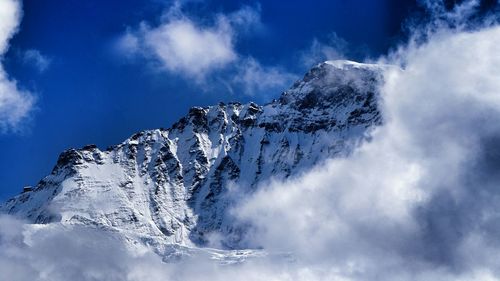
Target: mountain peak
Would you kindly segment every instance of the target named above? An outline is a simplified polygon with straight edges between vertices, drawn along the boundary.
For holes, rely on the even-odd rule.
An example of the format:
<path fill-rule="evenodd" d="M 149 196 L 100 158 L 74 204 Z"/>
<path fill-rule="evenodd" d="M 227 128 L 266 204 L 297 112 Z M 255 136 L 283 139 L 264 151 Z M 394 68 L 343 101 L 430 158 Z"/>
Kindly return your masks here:
<path fill-rule="evenodd" d="M 229 193 L 236 191 L 239 197 L 252 193 L 265 181 L 271 179 L 284 179 L 312 167 L 328 158 L 349 154 L 366 136 L 366 131 L 381 123 L 381 117 L 377 108 L 378 86 L 383 73 L 378 66 L 347 61 L 328 61 L 313 68 L 278 99 L 266 105 L 231 103 L 205 107 L 194 107 L 169 129 L 144 131 L 136 134 L 120 144 L 103 151 L 92 145 L 77 150 L 71 149 L 61 154 L 53 173 L 44 178 L 32 191 L 21 194 L 0 206 L 0 211 L 19 216 L 35 223 L 60 223 L 66 225 L 82 224 L 121 233 L 131 245 L 145 241 L 161 255 L 166 245 L 175 244 L 186 246 L 206 245 L 214 232 L 220 234 L 222 245 L 233 248 L 243 247 L 239 243 L 244 232 L 231 216 L 229 211 L 233 202 Z"/>

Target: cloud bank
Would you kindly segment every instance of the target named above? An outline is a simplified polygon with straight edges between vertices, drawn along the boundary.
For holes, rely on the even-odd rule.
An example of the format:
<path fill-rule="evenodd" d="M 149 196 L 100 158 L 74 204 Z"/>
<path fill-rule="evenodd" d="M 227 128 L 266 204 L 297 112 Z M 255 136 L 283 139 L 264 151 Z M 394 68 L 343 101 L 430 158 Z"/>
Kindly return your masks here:
<path fill-rule="evenodd" d="M 34 96 L 28 91 L 23 90 L 19 88 L 15 80 L 11 79 L 6 72 L 1 62 L 9 46 L 8 42 L 17 31 L 21 18 L 22 11 L 20 2 L 16 0 L 5 0 L 0 3 L 0 90 L 0 132 L 13 131 L 18 131 L 22 122 L 28 117 L 34 105 Z"/>
<path fill-rule="evenodd" d="M 433 22 L 432 33 L 427 33 L 425 43 L 412 42 L 382 61 L 402 66 L 404 70 L 391 69 L 387 72 L 380 105 L 386 123 L 373 133 L 373 140 L 364 144 L 349 157 L 333 160 L 300 177 L 284 182 L 272 182 L 236 210 L 237 214 L 256 228 L 248 240 L 258 246 L 276 251 L 291 251 L 299 257 L 304 268 L 316 268 L 314 275 L 316 280 L 497 280 L 500 276 L 500 226 L 500 178 L 498 173 L 500 166 L 500 83 L 500 26 L 494 25 L 479 28 L 453 24 L 454 28 Z M 468 2 L 452 11 L 466 17 L 475 6 Z"/>
<path fill-rule="evenodd" d="M 28 225 L 23 222 L 7 216 L 0 216 L 0 273 L 10 281 L 65 281 L 69 280 L 80 281 L 94 281 L 98 280 L 117 281 L 169 280 L 173 281 L 200 280 L 291 280 L 285 263 L 271 259 L 264 258 L 237 265 L 225 266 L 217 263 L 205 257 L 193 257 L 173 263 L 163 263 L 161 258 L 144 248 L 138 248 L 132 253 L 125 245 L 125 241 L 113 233 L 90 228 L 76 226 L 66 227 L 54 224 L 50 225 Z"/>

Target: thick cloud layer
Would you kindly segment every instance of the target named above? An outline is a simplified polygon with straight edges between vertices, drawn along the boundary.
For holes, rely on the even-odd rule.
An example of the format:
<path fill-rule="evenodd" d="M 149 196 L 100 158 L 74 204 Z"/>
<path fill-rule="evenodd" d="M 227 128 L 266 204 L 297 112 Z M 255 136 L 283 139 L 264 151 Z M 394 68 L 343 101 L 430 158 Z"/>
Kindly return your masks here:
<path fill-rule="evenodd" d="M 307 268 L 316 267 L 324 270 L 336 268 L 329 279 L 342 278 L 349 280 L 492 280 L 500 277 L 500 211 L 500 126 L 500 26 L 491 26 L 475 30 L 439 29 L 427 35 L 427 43 L 421 44 L 412 43 L 393 56 L 389 63 L 405 66 L 404 70 L 392 69 L 387 72 L 381 103 L 385 124 L 374 132 L 372 141 L 364 144 L 349 158 L 332 160 L 301 177 L 284 182 L 272 182 L 236 211 L 238 215 L 257 227 L 249 239 L 254 245 L 274 250 L 295 252 Z"/>
<path fill-rule="evenodd" d="M 174 263 L 163 263 L 160 257 L 149 251 L 144 247 L 135 247 L 134 251 L 129 251 L 122 239 L 114 233 L 105 232 L 101 230 L 76 226 L 68 227 L 55 224 L 42 226 L 38 225 L 28 225 L 20 221 L 7 216 L 0 216 L 0 274 L 5 280 L 14 281 L 65 281 L 70 280 L 77 281 L 104 280 L 109 281 L 180 280 L 292 280 L 291 274 L 298 274 L 288 270 L 293 266 L 281 261 L 275 261 L 270 258 L 264 258 L 237 265 L 221 265 L 203 256 L 196 256 Z"/>

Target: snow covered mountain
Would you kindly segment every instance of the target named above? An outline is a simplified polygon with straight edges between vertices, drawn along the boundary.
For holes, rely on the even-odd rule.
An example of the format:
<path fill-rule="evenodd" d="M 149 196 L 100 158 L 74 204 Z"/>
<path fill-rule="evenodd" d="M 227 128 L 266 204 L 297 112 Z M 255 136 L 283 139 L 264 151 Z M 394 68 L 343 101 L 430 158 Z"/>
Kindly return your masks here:
<path fill-rule="evenodd" d="M 366 131 L 382 121 L 377 106 L 377 87 L 382 78 L 384 66 L 357 63 L 348 61 L 327 61 L 316 66 L 277 99 L 265 105 L 233 103 L 191 108 L 188 114 L 166 130 L 161 129 L 139 132 L 118 145 L 102 150 L 93 145 L 65 151 L 61 154 L 51 174 L 42 179 L 34 188 L 11 199 L 0 207 L 0 211 L 20 217 L 34 224 L 86 225 L 118 233 L 131 245 L 148 245 L 164 256 L 173 247 L 194 247 L 220 244 L 224 248 L 244 248 L 241 238 L 245 230 L 235 222 L 228 211 L 241 197 L 254 191 L 271 178 L 281 179 L 294 176 L 331 157 L 343 157 L 366 138 Z"/>

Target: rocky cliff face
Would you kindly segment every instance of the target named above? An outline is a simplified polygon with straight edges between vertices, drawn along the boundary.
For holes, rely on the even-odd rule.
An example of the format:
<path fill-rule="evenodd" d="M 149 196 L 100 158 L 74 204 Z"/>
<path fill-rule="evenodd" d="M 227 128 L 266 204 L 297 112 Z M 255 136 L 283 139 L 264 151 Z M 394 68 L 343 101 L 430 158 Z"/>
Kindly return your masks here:
<path fill-rule="evenodd" d="M 235 224 L 228 211 L 237 199 L 255 191 L 259 185 L 272 178 L 281 179 L 293 176 L 328 158 L 346 155 L 365 138 L 367 130 L 382 121 L 377 106 L 377 87 L 382 78 L 383 66 L 363 64 L 346 61 L 328 61 L 316 66 L 277 99 L 265 105 L 232 103 L 206 107 L 192 107 L 186 116 L 166 130 L 154 130 L 137 133 L 120 144 L 103 151 L 92 145 L 63 152 L 51 174 L 42 179 L 32 191 L 25 192 L 3 204 L 0 210 L 26 219 L 35 224 L 59 223 L 64 225 L 83 224 L 120 233 L 130 244 L 139 243 L 151 245 L 160 252 L 165 250 L 166 245 L 198 246 L 206 245 L 216 233 L 224 247 L 241 248 L 240 240 L 243 229 Z"/>

